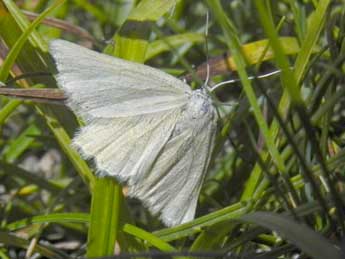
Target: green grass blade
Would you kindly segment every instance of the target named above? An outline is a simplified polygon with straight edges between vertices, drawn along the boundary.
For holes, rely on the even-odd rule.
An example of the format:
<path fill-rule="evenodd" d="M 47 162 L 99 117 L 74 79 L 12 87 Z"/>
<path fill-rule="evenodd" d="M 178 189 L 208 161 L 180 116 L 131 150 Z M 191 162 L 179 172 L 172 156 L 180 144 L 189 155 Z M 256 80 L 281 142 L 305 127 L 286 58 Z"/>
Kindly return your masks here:
<path fill-rule="evenodd" d="M 12 114 L 12 112 L 16 110 L 18 106 L 19 106 L 23 103 L 22 102 L 21 100 L 10 100 L 0 111 L 0 125 L 4 124 L 4 123 L 8 117 Z"/>
<path fill-rule="evenodd" d="M 39 128 L 34 124 L 32 124 L 25 130 L 13 141 L 11 143 L 8 147 L 2 154 L 7 162 L 12 162 L 16 160 L 35 140 L 34 137 L 30 136 L 31 135 L 36 136 L 34 135 L 39 135 L 41 132 Z"/>
<path fill-rule="evenodd" d="M 96 6 L 88 1 L 84 0 L 73 0 L 74 3 L 84 9 L 85 9 L 86 12 L 91 14 L 96 17 L 99 22 L 104 23 L 109 20 L 108 19 L 105 13 Z"/>
<path fill-rule="evenodd" d="M 0 81 L 6 81 L 7 78 L 9 74 L 11 68 L 15 62 L 16 59 L 23 46 L 28 39 L 33 30 L 38 26 L 47 15 L 53 11 L 62 4 L 63 4 L 65 0 L 58 0 L 38 16 L 35 20 L 35 21 L 30 24 L 12 47 L 1 67 L 0 72 Z"/>
<path fill-rule="evenodd" d="M 73 131 L 75 127 L 74 119 L 69 111 L 61 107 L 54 106 L 54 110 L 45 105 L 36 105 L 36 109 L 39 114 L 43 116 L 55 137 L 57 141 L 61 146 L 64 151 L 69 158 L 79 174 L 90 187 L 92 190 L 94 183 L 94 177 L 86 162 L 85 162 L 75 150 L 70 147 L 71 140 L 68 133 Z M 33 37 L 34 30 L 27 36 L 31 39 L 28 43 L 22 46 L 23 50 L 18 52 L 18 60 L 17 60 L 23 69 L 23 72 L 40 71 L 47 71 L 47 65 L 53 65 L 47 61 L 47 55 L 44 51 L 44 49 L 34 48 L 31 44 L 32 41 L 38 41 L 37 46 L 44 46 L 47 44 L 39 37 Z M 5 14 L 0 17 L 0 32 L 2 37 L 9 47 L 14 46 L 22 35 L 22 33 L 19 27 L 25 29 L 28 23 L 23 20 L 19 9 L 10 1 L 6 1 L 7 5 L 11 11 L 10 15 L 5 8 L 0 4 L 0 10 Z M 41 78 L 39 82 L 43 82 L 50 86 L 54 84 L 53 79 L 45 77 L 47 78 Z M 13 106 L 16 106 L 18 101 L 14 99 Z M 4 112 L 4 118 L 8 117 L 8 112 Z M 12 104 L 8 107 L 13 110 Z M 43 64 L 42 60 L 48 62 Z M 16 21 L 21 22 L 18 25 Z"/>
<path fill-rule="evenodd" d="M 250 211 L 251 205 L 250 201 L 246 203 L 236 203 L 215 212 L 210 213 L 204 216 L 200 217 L 196 219 L 191 222 L 180 225 L 175 227 L 163 229 L 153 233 L 160 238 L 165 241 L 169 241 L 179 239 L 196 233 L 200 233 L 203 229 L 205 227 L 211 226 L 220 222 L 227 220 L 235 219 L 245 214 Z"/>
<path fill-rule="evenodd" d="M 11 15 L 11 16 L 19 27 L 21 31 L 23 31 L 31 24 L 22 12 L 17 6 L 13 0 L 3 0 L 4 5 L 5 4 L 8 11 Z M 48 47 L 47 45 L 39 33 L 35 30 L 33 30 L 30 34 L 29 40 L 32 45 L 41 49 L 45 51 L 48 51 Z"/>
<path fill-rule="evenodd" d="M 94 257 L 111 255 L 114 253 L 115 245 L 117 238 L 117 233 L 119 229 L 119 218 L 121 207 L 121 187 L 113 180 L 105 178 L 96 179 L 96 184 L 92 196 L 90 219 L 90 225 L 88 235 L 88 242 L 87 257 Z"/>
<path fill-rule="evenodd" d="M 262 113 L 250 81 L 248 78 L 248 75 L 245 69 L 246 65 L 246 62 L 241 52 L 241 47 L 239 41 L 236 37 L 236 33 L 229 19 L 223 11 L 219 1 L 208 1 L 208 3 L 214 13 L 214 15 L 221 26 L 223 30 L 227 45 L 233 56 L 243 87 L 252 109 L 257 123 L 262 133 L 266 145 L 268 150 L 276 164 L 278 169 L 282 172 L 285 172 L 286 170 L 284 163 L 274 142 L 275 139 L 270 131 L 265 119 Z"/>
<path fill-rule="evenodd" d="M 124 232 L 134 236 L 147 242 L 154 247 L 162 251 L 176 251 L 176 249 L 172 246 L 161 239 L 155 235 L 145 231 L 144 230 L 137 227 L 129 224 L 125 224 L 123 228 Z"/>
<path fill-rule="evenodd" d="M 8 246 L 20 247 L 26 249 L 29 247 L 30 241 L 27 240 L 23 238 L 20 238 L 12 234 L 7 233 L 2 231 L 0 231 L 0 243 L 4 244 Z M 36 245 L 33 252 L 37 252 L 44 256 L 48 258 L 57 259 L 66 259 L 70 257 L 68 255 L 61 252 L 54 250 L 53 248 L 42 245 Z"/>
<path fill-rule="evenodd" d="M 115 56 L 126 59 L 142 63 L 145 59 L 146 52 L 148 45 L 148 41 L 153 22 L 155 22 L 167 12 L 173 8 L 180 0 L 173 1 L 167 0 L 142 0 L 132 11 L 126 21 L 122 26 L 119 32 L 115 37 L 116 46 L 113 52 Z M 106 51 L 109 53 L 110 50 Z"/>
<path fill-rule="evenodd" d="M 295 62 L 295 77 L 298 84 L 303 77 L 305 72 L 312 53 L 313 53 L 313 49 L 316 43 L 319 38 L 321 32 L 324 27 L 323 25 L 325 21 L 326 15 L 330 2 L 330 0 L 323 0 L 318 3 L 316 10 L 312 14 L 309 20 L 307 33 L 302 44 L 300 53 L 299 53 Z"/>
<path fill-rule="evenodd" d="M 194 33 L 184 33 L 182 34 L 174 35 L 167 37 L 166 38 L 157 40 L 152 42 L 148 45 L 145 57 L 145 61 L 150 59 L 155 56 L 160 54 L 163 52 L 171 50 L 171 48 L 175 48 L 186 43 L 200 43 L 204 41 L 204 37 L 202 34 Z"/>
<path fill-rule="evenodd" d="M 274 57 L 280 59 L 280 65 L 283 70 L 284 76 L 284 83 L 289 85 L 284 91 L 279 103 L 278 111 L 284 119 L 290 106 L 290 100 L 287 88 L 295 95 L 294 100 L 300 101 L 301 99 L 297 84 L 301 79 L 304 73 L 305 68 L 310 56 L 310 54 L 316 50 L 314 46 L 317 38 L 317 31 L 313 30 L 307 32 L 308 41 L 304 41 L 301 52 L 298 56 L 295 66 L 295 74 L 290 72 L 289 65 L 284 55 L 285 54 L 276 34 L 276 30 L 272 25 L 268 25 L 270 22 L 267 17 L 271 17 L 265 14 L 262 19 L 264 19 L 267 27 L 269 27 L 270 35 L 274 35 L 275 43 L 271 48 L 279 53 Z M 246 187 L 242 195 L 241 199 L 246 200 L 251 198 L 255 192 L 258 185 L 262 178 L 261 167 L 257 164 L 256 164 L 247 182 Z M 271 133 L 273 138 L 276 138 L 279 131 L 279 126 L 276 120 L 274 120 L 270 128 Z M 323 19 L 318 16 L 314 16 L 312 20 L 314 25 L 320 27 Z M 322 9 L 325 13 L 325 6 L 323 2 L 320 8 L 317 12 L 319 15 L 322 14 Z M 259 5 L 263 8 L 263 1 L 257 1 L 257 5 Z M 267 154 L 262 157 L 264 161 L 268 156 Z M 268 186 L 267 180 L 263 185 Z M 293 80 L 296 76 L 297 80 Z"/>
<path fill-rule="evenodd" d="M 275 28 L 273 22 L 268 18 L 269 16 L 268 12 L 263 1 L 255 1 L 257 9 L 258 9 L 261 22 L 270 41 L 273 50 L 275 54 L 275 60 L 278 66 L 281 70 L 281 77 L 284 89 L 288 91 L 292 102 L 300 104 L 303 104 L 303 100 L 301 96 L 297 82 L 293 72 L 290 68 L 290 65 L 288 60 L 279 41 L 279 39 Z"/>
<path fill-rule="evenodd" d="M 72 163 L 84 181 L 84 182 L 88 184 L 91 190 L 94 188 L 95 182 L 95 178 L 87 164 L 80 156 L 77 151 L 74 150 L 71 146 L 71 139 L 66 131 L 59 122 L 55 115 L 54 111 L 50 108 L 44 106 L 36 105 L 36 109 L 39 114 L 45 119 L 46 123 L 52 131 L 57 141 L 66 155 L 69 157 Z"/>
<path fill-rule="evenodd" d="M 0 160 L 0 166 L 1 168 L 4 172 L 6 174 L 10 177 L 17 177 L 24 180 L 29 184 L 33 184 L 40 187 L 41 188 L 56 194 L 58 194 L 62 189 L 63 188 L 54 183 L 34 174 L 27 171 L 15 165 L 7 163 L 7 162 Z"/>
<path fill-rule="evenodd" d="M 337 248 L 326 239 L 318 233 L 314 231 L 305 225 L 298 223 L 291 219 L 278 214 L 267 212 L 256 212 L 242 217 L 241 216 L 241 220 L 251 223 L 256 224 L 277 232 L 301 249 L 301 250 L 315 259 L 319 259 L 330 258 L 339 259 L 344 258 L 339 248 Z"/>
<path fill-rule="evenodd" d="M 96 188 L 93 194 L 91 209 L 91 219 L 88 237 L 88 249 L 87 253 L 88 257 L 103 256 L 112 255 L 114 250 L 116 239 L 122 223 L 126 223 L 126 220 L 120 220 L 120 215 L 124 208 L 121 204 L 123 199 L 120 185 L 111 179 L 100 179 L 96 181 Z M 128 18 L 121 28 L 119 32 L 115 37 L 115 50 L 111 50 L 111 47 L 106 48 L 105 52 L 121 58 L 138 62 L 143 62 L 148 44 L 148 37 L 151 29 L 150 25 L 157 20 L 173 7 L 174 3 L 166 0 L 162 1 L 154 0 L 142 0 L 131 12 Z M 104 220 L 107 220 L 107 227 L 99 227 L 104 224 Z M 105 203 L 104 197 L 110 197 L 107 199 Z"/>
<path fill-rule="evenodd" d="M 35 217 L 26 218 L 10 223 L 6 225 L 6 229 L 11 231 L 15 231 L 26 227 L 32 225 L 30 224 L 51 223 L 86 223 L 88 224 L 90 220 L 90 215 L 85 213 L 50 213 L 52 214 L 33 216 Z"/>

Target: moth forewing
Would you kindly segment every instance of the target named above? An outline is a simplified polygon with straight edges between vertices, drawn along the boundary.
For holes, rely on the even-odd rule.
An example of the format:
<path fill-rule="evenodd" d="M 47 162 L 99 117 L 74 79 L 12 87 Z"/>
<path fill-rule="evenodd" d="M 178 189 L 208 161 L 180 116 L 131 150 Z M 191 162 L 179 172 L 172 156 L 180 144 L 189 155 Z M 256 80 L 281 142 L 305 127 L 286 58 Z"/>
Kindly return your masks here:
<path fill-rule="evenodd" d="M 141 200 L 151 213 L 158 214 L 164 223 L 171 226 L 187 222 L 194 218 L 198 197 L 207 169 L 213 148 L 214 138 L 216 130 L 216 115 L 210 98 L 204 90 L 193 91 L 183 82 L 157 69 L 101 54 L 62 40 L 55 40 L 49 46 L 58 68 L 57 83 L 68 95 L 67 105 L 86 121 L 86 126 L 81 128 L 73 140 L 73 144 L 85 158 L 93 158 L 96 163 L 98 175 L 114 177 L 130 186 L 128 194 Z"/>
<path fill-rule="evenodd" d="M 56 78 L 60 87 L 65 90 L 69 98 L 68 105 L 76 112 L 83 117 L 113 118 L 118 117 L 125 117 L 168 110 L 183 106 L 188 100 L 188 93 L 191 93 L 189 86 L 172 76 L 161 71 L 144 65 L 131 62 L 92 51 L 75 44 L 61 40 L 55 40 L 50 43 L 50 50 L 55 60 L 58 72 Z"/>

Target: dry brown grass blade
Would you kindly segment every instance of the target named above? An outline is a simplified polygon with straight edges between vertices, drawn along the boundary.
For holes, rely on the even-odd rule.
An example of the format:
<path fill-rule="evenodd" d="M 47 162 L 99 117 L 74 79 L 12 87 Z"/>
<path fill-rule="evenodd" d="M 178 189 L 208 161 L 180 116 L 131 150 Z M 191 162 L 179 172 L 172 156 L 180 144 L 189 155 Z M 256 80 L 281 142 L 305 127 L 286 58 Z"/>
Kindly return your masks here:
<path fill-rule="evenodd" d="M 66 99 L 67 98 L 62 90 L 58 89 L 35 89 L 37 88 L 21 89 L 7 88 L 1 87 L 0 90 L 0 95 L 2 95 L 17 98 L 26 100 L 30 100 L 38 102 L 51 103 L 56 103 L 63 104 L 63 103 Z"/>
<path fill-rule="evenodd" d="M 84 29 L 80 27 L 65 21 L 55 18 L 48 17 L 43 20 L 42 24 L 43 24 L 57 28 L 62 30 L 76 35 L 81 38 L 91 42 L 93 44 L 97 44 L 98 42 L 91 34 Z M 38 14 L 27 11 L 23 11 L 23 13 L 27 16 L 30 21 L 33 21 L 38 15 Z"/>

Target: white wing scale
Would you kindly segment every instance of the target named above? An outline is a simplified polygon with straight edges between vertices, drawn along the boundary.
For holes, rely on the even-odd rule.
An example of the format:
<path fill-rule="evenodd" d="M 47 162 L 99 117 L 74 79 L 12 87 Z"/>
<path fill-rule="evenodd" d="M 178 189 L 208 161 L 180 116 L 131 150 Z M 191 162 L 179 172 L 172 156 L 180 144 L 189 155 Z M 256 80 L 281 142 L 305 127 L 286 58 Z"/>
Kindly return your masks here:
<path fill-rule="evenodd" d="M 73 140 L 73 144 L 84 156 L 95 160 L 99 175 L 113 176 L 129 185 L 129 195 L 140 199 L 153 214 L 159 214 L 163 222 L 170 226 L 187 222 L 193 219 L 201 186 L 211 157 L 216 129 L 216 115 L 210 99 L 205 92 L 198 90 L 192 92 L 185 83 L 165 73 L 147 66 L 126 61 L 91 51 L 69 42 L 58 40 L 51 42 L 50 48 L 57 65 L 58 73 L 57 82 L 67 92 L 69 105 L 72 110 L 87 120 L 87 125 L 81 128 Z"/>

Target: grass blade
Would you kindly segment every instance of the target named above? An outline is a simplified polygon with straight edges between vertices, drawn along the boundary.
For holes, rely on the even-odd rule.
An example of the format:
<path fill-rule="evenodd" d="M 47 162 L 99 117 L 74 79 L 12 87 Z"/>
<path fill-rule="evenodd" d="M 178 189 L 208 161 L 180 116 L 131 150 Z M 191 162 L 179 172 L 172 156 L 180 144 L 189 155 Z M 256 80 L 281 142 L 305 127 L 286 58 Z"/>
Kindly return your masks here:
<path fill-rule="evenodd" d="M 259 225 L 264 227 L 278 232 L 284 237 L 301 249 L 301 250 L 315 259 L 322 259 L 326 258 L 339 259 L 344 258 L 339 248 L 337 248 L 326 239 L 316 232 L 311 229 L 305 225 L 296 222 L 289 218 L 282 216 L 278 214 L 266 212 L 256 212 L 242 217 L 241 216 L 241 220 L 251 223 Z"/>

